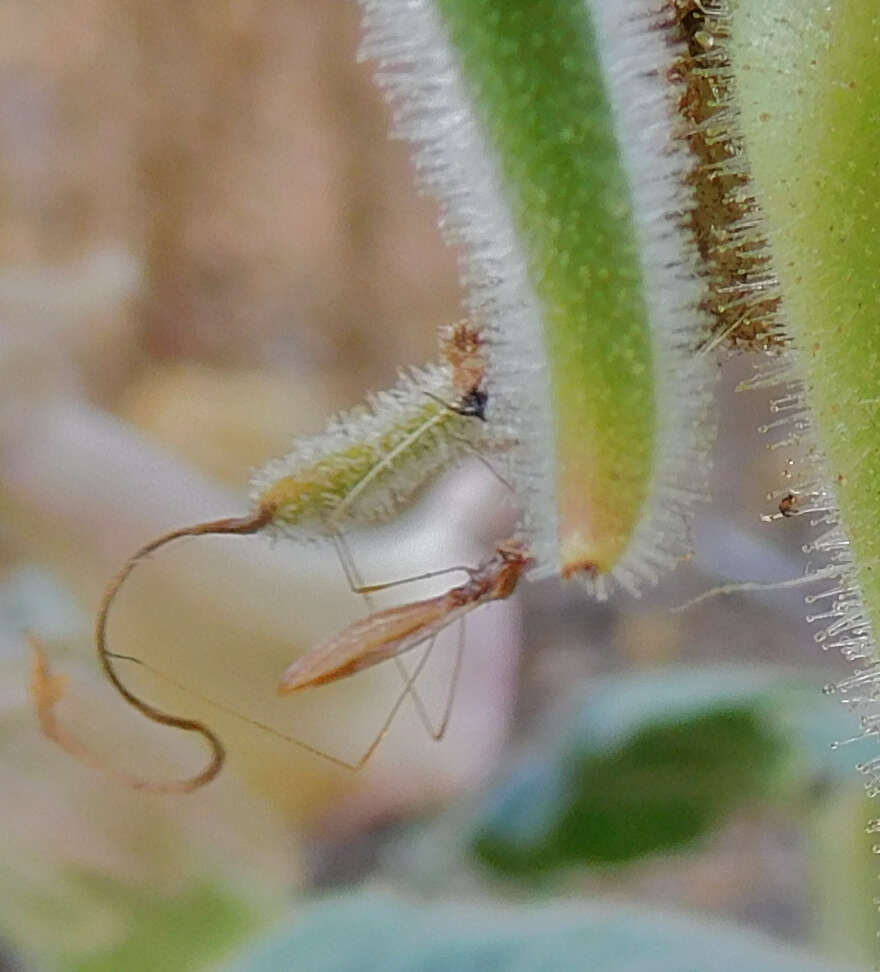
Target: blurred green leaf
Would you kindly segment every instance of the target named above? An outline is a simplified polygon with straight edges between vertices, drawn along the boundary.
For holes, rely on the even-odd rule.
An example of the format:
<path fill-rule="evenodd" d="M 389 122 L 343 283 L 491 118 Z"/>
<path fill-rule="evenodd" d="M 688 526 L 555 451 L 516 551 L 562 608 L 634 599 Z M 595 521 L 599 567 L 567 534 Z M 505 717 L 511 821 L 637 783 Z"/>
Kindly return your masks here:
<path fill-rule="evenodd" d="M 716 668 L 677 669 L 607 680 L 571 702 L 550 739 L 517 761 L 491 794 L 476 829 L 473 845 L 479 859 L 501 873 L 531 875 L 573 864 L 615 864 L 695 842 L 737 808 L 754 801 L 800 796 L 808 786 L 843 777 L 852 782 L 859 746 L 833 753 L 832 742 L 854 731 L 853 715 L 823 698 L 818 686 L 773 669 Z"/>
<path fill-rule="evenodd" d="M 72 972 L 153 972 L 160 969 L 182 972 L 204 968 L 221 958 L 265 923 L 267 918 L 259 916 L 253 899 L 245 900 L 228 888 L 217 884 L 201 884 L 173 896 L 165 896 L 145 889 L 138 890 L 98 876 L 82 877 L 84 888 L 91 894 L 104 893 L 126 909 L 129 917 L 127 934 L 122 941 L 98 951 L 72 956 L 60 964 L 60 969 Z"/>
<path fill-rule="evenodd" d="M 833 972 L 830 963 L 813 960 L 767 939 L 711 922 L 697 922 L 678 915 L 620 906 L 582 906 L 560 901 L 527 906 L 499 906 L 476 902 L 422 906 L 406 904 L 387 895 L 359 892 L 307 905 L 293 923 L 273 933 L 225 967 L 226 972 L 375 972 L 574 972 L 723 972 Z"/>

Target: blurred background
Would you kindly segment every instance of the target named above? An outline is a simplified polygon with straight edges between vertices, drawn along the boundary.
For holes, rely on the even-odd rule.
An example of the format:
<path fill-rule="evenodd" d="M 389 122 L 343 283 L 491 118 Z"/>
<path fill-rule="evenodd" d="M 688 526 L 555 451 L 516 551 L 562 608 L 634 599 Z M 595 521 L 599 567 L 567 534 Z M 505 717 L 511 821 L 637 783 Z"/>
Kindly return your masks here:
<path fill-rule="evenodd" d="M 231 768 L 218 783 L 188 798 L 132 794 L 73 763 L 41 736 L 27 702 L 24 629 L 38 631 L 72 684 L 58 715 L 111 763 L 155 777 L 194 770 L 202 753 L 190 741 L 141 723 L 97 677 L 88 628 L 103 586 L 126 555 L 156 533 L 187 522 L 245 512 L 249 471 L 410 366 L 435 355 L 436 328 L 461 314 L 454 255 L 441 244 L 434 205 L 414 191 L 405 145 L 388 139 L 389 116 L 371 80 L 372 65 L 357 62 L 359 11 L 350 0 L 81 0 L 77 3 L 6 1 L 0 9 L 0 826 L 0 968 L 106 970 L 276 967 L 247 951 L 264 934 L 301 935 L 332 920 L 315 903 L 347 888 L 346 913 L 401 923 L 397 910 L 467 897 L 493 908 L 542 906 L 535 927 L 546 928 L 573 907 L 641 908 L 628 925 L 651 942 L 669 910 L 732 924 L 834 961 L 866 962 L 874 943 L 877 865 L 866 828 L 871 811 L 854 768 L 861 743 L 832 752 L 830 742 L 857 734 L 857 718 L 821 694 L 840 664 L 820 652 L 804 619 L 804 588 L 719 596 L 678 615 L 668 609 L 718 584 L 798 578 L 807 568 L 808 516 L 762 523 L 796 456 L 759 436 L 776 391 L 735 392 L 757 365 L 745 357 L 723 364 L 713 497 L 695 525 L 696 556 L 638 601 L 620 593 L 602 605 L 556 580 L 524 585 L 515 601 L 475 612 L 468 626 L 466 659 L 447 740 L 433 744 L 408 705 L 363 773 L 348 773 L 133 669 L 126 677 L 165 706 L 207 719 L 229 744 Z M 111 631 L 116 646 L 173 673 L 179 681 L 339 757 L 355 759 L 381 724 L 400 683 L 381 669 L 298 700 L 277 700 L 274 681 L 296 653 L 362 612 L 330 550 L 250 539 L 195 540 L 169 549 L 140 568 L 121 598 Z M 464 464 L 390 526 L 353 535 L 352 550 L 369 581 L 480 559 L 512 524 L 510 498 L 481 464 Z M 450 631 L 419 686 L 429 711 L 442 712 L 457 634 Z M 815 967 L 780 950 L 766 968 Z M 441 915 L 435 936 L 471 934 Z M 413 941 L 413 969 L 432 936 Z M 316 931 L 299 949 L 325 947 Z"/>

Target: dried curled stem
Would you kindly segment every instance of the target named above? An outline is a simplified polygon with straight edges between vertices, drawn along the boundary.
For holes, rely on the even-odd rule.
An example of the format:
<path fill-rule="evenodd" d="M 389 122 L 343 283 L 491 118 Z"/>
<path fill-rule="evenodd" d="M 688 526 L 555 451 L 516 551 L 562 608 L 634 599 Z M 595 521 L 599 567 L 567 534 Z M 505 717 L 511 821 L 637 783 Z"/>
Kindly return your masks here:
<path fill-rule="evenodd" d="M 262 508 L 249 516 L 216 520 L 174 530 L 147 543 L 130 557 L 107 587 L 101 602 L 95 623 L 95 644 L 103 672 L 125 701 L 149 719 L 162 725 L 200 734 L 208 742 L 212 754 L 205 767 L 195 775 L 181 779 L 162 781 L 145 780 L 114 769 L 60 726 L 55 718 L 54 708 L 64 693 L 65 678 L 50 673 L 47 657 L 36 638 L 29 636 L 33 656 L 30 686 L 31 697 L 44 733 L 71 755 L 85 764 L 132 788 L 152 793 L 175 794 L 192 792 L 208 783 L 218 775 L 225 761 L 225 748 L 219 738 L 210 728 L 200 721 L 164 712 L 134 694 L 120 679 L 111 661 L 115 654 L 107 648 L 107 627 L 110 610 L 120 589 L 138 564 L 155 551 L 173 541 L 185 537 L 211 535 L 249 535 L 257 532 L 272 519 L 273 511 L 269 508 Z"/>

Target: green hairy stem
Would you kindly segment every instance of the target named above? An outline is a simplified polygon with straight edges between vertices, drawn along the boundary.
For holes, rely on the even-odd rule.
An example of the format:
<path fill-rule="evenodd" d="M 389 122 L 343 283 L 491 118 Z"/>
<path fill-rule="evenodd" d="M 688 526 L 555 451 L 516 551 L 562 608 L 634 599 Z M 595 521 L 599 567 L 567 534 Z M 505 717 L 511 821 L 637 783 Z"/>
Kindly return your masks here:
<path fill-rule="evenodd" d="M 846 539 L 842 557 L 851 563 L 849 599 L 840 599 L 840 624 L 831 632 L 849 653 L 873 657 L 873 643 L 864 621 L 875 628 L 880 616 L 880 270 L 880 12 L 875 0 L 840 0 L 832 4 L 811 0 L 769 6 L 756 0 L 738 0 L 732 20 L 730 46 L 748 157 L 767 219 L 767 229 L 784 298 L 784 323 L 796 351 L 792 375 L 803 383 L 803 394 L 822 458 L 814 493 L 825 491 L 825 503 L 837 514 L 842 534 L 832 531 L 824 545 L 833 554 Z"/>
<path fill-rule="evenodd" d="M 463 73 L 497 156 L 514 220 L 526 251 L 530 275 L 546 312 L 543 321 L 555 419 L 557 495 L 560 519 L 561 563 L 566 572 L 590 566 L 606 572 L 625 550 L 646 498 L 654 456 L 656 428 L 654 363 L 631 196 L 622 164 L 591 18 L 586 3 L 541 3 L 538 17 L 533 4 L 507 0 L 439 0 L 438 5 L 460 58 Z"/>

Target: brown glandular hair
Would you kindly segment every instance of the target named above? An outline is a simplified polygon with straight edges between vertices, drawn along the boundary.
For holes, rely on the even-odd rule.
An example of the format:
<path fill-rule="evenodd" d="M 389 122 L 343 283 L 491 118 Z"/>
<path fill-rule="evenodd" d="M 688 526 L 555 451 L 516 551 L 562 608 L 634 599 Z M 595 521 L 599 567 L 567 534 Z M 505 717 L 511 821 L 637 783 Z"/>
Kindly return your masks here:
<path fill-rule="evenodd" d="M 680 86 L 681 93 L 677 106 L 682 125 L 679 137 L 688 143 L 696 161 L 688 179 L 695 189 L 696 208 L 683 215 L 699 250 L 706 290 L 701 305 L 713 320 L 709 346 L 768 350 L 784 343 L 778 318 L 781 298 L 765 232 L 763 212 L 756 196 L 739 127 L 728 46 L 730 15 L 727 3 L 720 0 L 665 0 L 661 26 L 680 51 L 668 75 Z"/>

